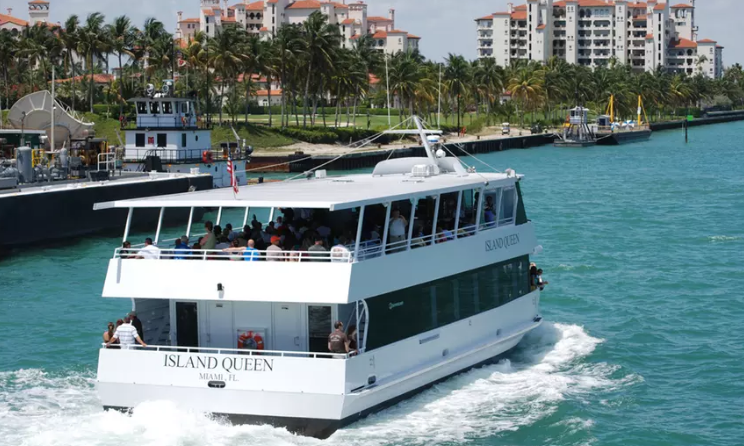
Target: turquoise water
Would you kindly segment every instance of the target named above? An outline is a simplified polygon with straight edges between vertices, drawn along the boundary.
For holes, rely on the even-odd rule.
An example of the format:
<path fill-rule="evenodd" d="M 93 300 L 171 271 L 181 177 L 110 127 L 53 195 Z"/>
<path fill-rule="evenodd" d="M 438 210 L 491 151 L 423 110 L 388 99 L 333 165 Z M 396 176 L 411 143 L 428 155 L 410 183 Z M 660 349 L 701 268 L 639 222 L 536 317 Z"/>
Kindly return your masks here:
<path fill-rule="evenodd" d="M 107 321 L 120 317 L 129 309 L 129 301 L 101 299 L 100 295 L 107 261 L 120 236 L 90 238 L 73 245 L 57 245 L 20 252 L 0 263 L 0 444 L 49 445 L 287 445 L 291 444 L 372 445 L 455 445 L 728 445 L 744 443 L 744 297 L 736 285 L 744 279 L 744 156 L 741 139 L 744 122 L 691 129 L 687 146 L 680 131 L 657 133 L 650 142 L 627 146 L 584 149 L 541 148 L 484 155 L 483 159 L 501 169 L 510 167 L 526 175 L 523 185 L 528 215 L 535 223 L 544 253 L 537 258 L 550 282 L 541 302 L 546 324 L 523 341 L 519 350 L 506 361 L 458 376 L 418 396 L 335 434 L 327 442 L 295 437 L 285 431 L 265 426 L 230 426 L 161 401 L 141 405 L 131 417 L 101 411 L 93 388 L 99 339 Z M 229 215 L 224 221 L 242 222 L 242 215 Z"/>

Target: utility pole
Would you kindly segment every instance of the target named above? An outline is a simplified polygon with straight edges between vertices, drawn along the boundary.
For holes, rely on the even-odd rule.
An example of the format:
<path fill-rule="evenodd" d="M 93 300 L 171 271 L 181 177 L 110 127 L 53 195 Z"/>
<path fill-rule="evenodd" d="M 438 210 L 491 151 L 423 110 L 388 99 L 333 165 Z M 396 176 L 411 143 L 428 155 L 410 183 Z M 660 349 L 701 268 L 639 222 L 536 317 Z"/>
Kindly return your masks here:
<path fill-rule="evenodd" d="M 387 98 L 388 120 L 388 126 L 391 127 L 391 114 L 390 110 L 391 106 L 390 99 L 389 73 L 388 68 L 388 55 L 386 52 L 385 57 L 385 64 L 386 80 Z"/>
<path fill-rule="evenodd" d="M 437 128 L 441 128 L 440 122 L 441 118 L 441 97 L 442 75 L 442 64 L 439 64 L 439 76 L 438 97 L 438 103 L 437 124 Z"/>

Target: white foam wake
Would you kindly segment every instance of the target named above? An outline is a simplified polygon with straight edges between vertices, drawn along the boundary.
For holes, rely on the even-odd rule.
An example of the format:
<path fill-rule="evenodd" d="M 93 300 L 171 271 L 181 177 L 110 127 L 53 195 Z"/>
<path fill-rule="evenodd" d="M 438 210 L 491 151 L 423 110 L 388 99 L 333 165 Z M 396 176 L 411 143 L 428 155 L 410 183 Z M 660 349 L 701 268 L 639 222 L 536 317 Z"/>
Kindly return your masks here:
<path fill-rule="evenodd" d="M 101 410 L 93 386 L 93 373 L 68 373 L 56 377 L 39 370 L 24 370 L 0 374 L 0 436 L 6 444 L 22 444 L 30 446 L 138 444 L 165 446 L 174 445 L 342 445 L 431 444 L 458 443 L 477 438 L 483 438 L 529 425 L 552 414 L 562 400 L 600 391 L 612 390 L 639 381 L 637 374 L 614 379 L 617 368 L 608 364 L 583 361 L 601 341 L 590 336 L 579 326 L 546 323 L 526 338 L 510 359 L 457 376 L 413 398 L 340 431 L 324 442 L 292 435 L 284 430 L 265 426 L 233 426 L 206 415 L 190 412 L 163 401 L 145 403 L 137 407 L 131 416 Z M 571 418 L 563 421 L 566 428 L 575 431 L 589 429 L 593 421 Z"/>

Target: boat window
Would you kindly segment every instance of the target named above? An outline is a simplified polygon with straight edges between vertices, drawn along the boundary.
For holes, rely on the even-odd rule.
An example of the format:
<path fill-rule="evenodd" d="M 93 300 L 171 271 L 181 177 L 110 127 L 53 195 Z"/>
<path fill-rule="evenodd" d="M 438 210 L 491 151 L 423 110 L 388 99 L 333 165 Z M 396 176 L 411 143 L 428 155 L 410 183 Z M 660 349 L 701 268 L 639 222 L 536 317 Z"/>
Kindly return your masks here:
<path fill-rule="evenodd" d="M 447 241 L 454 240 L 454 231 L 456 224 L 456 219 L 457 205 L 459 192 L 452 192 L 454 193 L 441 194 L 439 202 L 439 209 L 437 215 L 436 234 L 435 243 L 442 243 Z"/>
<path fill-rule="evenodd" d="M 435 281 L 396 291 L 372 298 L 366 300 L 370 314 L 370 323 L 367 340 L 367 350 L 381 347 L 443 326 L 504 305 L 529 292 L 529 259 L 527 255 L 503 262 Z"/>
<path fill-rule="evenodd" d="M 468 189 L 463 191 L 462 192 L 462 200 L 459 218 L 460 221 L 458 233 L 458 237 L 468 236 L 474 234 L 475 230 L 475 224 L 477 208 L 477 189 Z"/>
<path fill-rule="evenodd" d="M 181 146 L 184 148 L 188 147 L 187 146 L 187 134 L 184 133 L 180 136 L 182 136 Z"/>
<path fill-rule="evenodd" d="M 163 114 L 173 114 L 172 105 L 172 103 L 170 102 L 163 102 L 162 104 Z"/>
<path fill-rule="evenodd" d="M 183 102 L 181 106 L 182 112 L 184 114 L 188 114 L 189 112 L 189 103 L 187 102 Z"/>
<path fill-rule="evenodd" d="M 386 254 L 392 254 L 406 250 L 409 225 L 409 221 L 411 217 L 412 200 L 401 200 L 391 203 L 391 207 L 390 218 L 388 222 L 388 238 L 386 246 Z"/>
<path fill-rule="evenodd" d="M 499 226 L 505 225 L 514 224 L 517 200 L 517 195 L 515 187 L 511 186 L 503 189 L 500 206 L 499 218 L 498 222 Z"/>
<path fill-rule="evenodd" d="M 160 110 L 160 106 L 159 102 L 155 101 L 154 101 L 150 103 L 150 112 L 153 114 L 159 114 Z"/>
<path fill-rule="evenodd" d="M 145 147 L 145 134 L 141 133 L 137 133 L 136 135 L 135 133 L 135 146 L 138 147 Z"/>
<path fill-rule="evenodd" d="M 480 226 L 480 230 L 484 230 L 494 228 L 497 226 L 497 222 L 501 189 L 499 188 L 486 190 L 484 193 L 484 200 L 481 211 Z"/>
<path fill-rule="evenodd" d="M 137 105 L 137 113 L 140 114 L 144 114 L 148 113 L 147 106 L 147 102 L 140 101 L 136 103 Z"/>
<path fill-rule="evenodd" d="M 432 231 L 431 229 L 434 207 L 436 202 L 435 197 L 431 196 L 416 200 L 413 224 L 413 231 L 411 241 L 411 249 L 419 248 L 433 243 Z"/>
<path fill-rule="evenodd" d="M 309 352 L 328 353 L 327 341 L 328 343 L 328 335 L 333 331 L 332 310 L 331 306 L 308 306 Z"/>
<path fill-rule="evenodd" d="M 167 146 L 167 134 L 162 133 L 158 133 L 160 134 L 157 134 L 157 147 L 159 147 L 163 148 Z"/>

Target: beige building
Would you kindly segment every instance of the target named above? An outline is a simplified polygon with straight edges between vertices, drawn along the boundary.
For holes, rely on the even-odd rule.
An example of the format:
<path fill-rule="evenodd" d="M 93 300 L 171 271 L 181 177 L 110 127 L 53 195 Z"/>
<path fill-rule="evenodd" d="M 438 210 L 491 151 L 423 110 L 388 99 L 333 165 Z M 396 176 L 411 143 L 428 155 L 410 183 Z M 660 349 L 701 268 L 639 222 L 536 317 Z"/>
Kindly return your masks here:
<path fill-rule="evenodd" d="M 6 29 L 15 32 L 19 32 L 25 27 L 30 25 L 31 26 L 41 23 L 47 24 L 49 21 L 50 5 L 48 1 L 42 0 L 33 0 L 28 2 L 28 20 L 21 19 L 12 15 L 12 8 L 7 8 L 7 14 L 0 14 L 0 30 Z"/>
<path fill-rule="evenodd" d="M 652 71 L 660 66 L 671 72 L 693 74 L 700 73 L 712 78 L 720 78 L 723 73 L 723 47 L 708 39 L 698 40 L 698 28 L 695 24 L 695 0 L 689 0 L 689 4 L 672 4 L 660 1 L 634 2 L 627 0 L 527 0 L 527 4 L 516 6 L 508 4 L 505 10 L 476 19 L 478 53 L 479 57 L 493 57 L 501 66 L 507 66 L 514 60 L 532 60 L 544 62 L 554 55 L 570 63 L 595 67 L 608 65 L 613 58 L 620 63 L 631 65 L 635 71 Z"/>
<path fill-rule="evenodd" d="M 395 28 L 395 11 L 391 9 L 386 17 L 368 16 L 366 3 L 359 1 L 353 3 L 311 0 L 282 0 L 248 1 L 229 6 L 226 1 L 222 4 L 217 0 L 200 0 L 200 10 L 199 17 L 191 18 L 183 18 L 182 12 L 178 13 L 176 36 L 186 42 L 198 31 L 202 30 L 211 38 L 223 26 L 242 26 L 249 32 L 267 38 L 276 34 L 278 28 L 285 24 L 302 24 L 314 11 L 319 11 L 328 17 L 329 23 L 339 26 L 343 39 L 342 47 L 352 48 L 353 41 L 364 35 L 371 34 L 374 38 L 376 48 L 389 54 L 418 48 L 420 38 L 405 31 Z"/>

